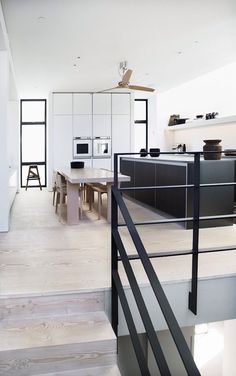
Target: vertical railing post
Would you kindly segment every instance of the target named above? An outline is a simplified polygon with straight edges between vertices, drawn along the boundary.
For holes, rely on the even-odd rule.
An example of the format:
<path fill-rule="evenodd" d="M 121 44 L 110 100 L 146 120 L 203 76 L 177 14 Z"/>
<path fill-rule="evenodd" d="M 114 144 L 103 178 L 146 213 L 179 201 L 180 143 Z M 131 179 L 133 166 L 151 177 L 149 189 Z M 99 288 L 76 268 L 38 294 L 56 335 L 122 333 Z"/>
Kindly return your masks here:
<path fill-rule="evenodd" d="M 192 255 L 192 273 L 191 290 L 189 293 L 189 308 L 196 316 L 197 312 L 197 300 L 198 278 L 198 263 L 199 241 L 199 222 L 200 200 L 200 152 L 194 153 L 194 177 L 193 200 L 193 229 L 192 250 L 193 254 Z"/>
<path fill-rule="evenodd" d="M 114 239 L 113 233 L 118 229 L 118 206 L 113 192 L 113 188 L 112 186 L 111 195 L 111 201 L 112 199 L 111 206 L 111 285 L 112 283 L 111 290 L 111 308 L 112 326 L 114 331 L 117 337 L 118 331 L 118 295 L 115 283 L 113 277 L 113 271 L 118 272 L 118 251 L 116 243 Z M 114 153 L 114 188 L 116 189 L 118 185 L 118 171 L 117 165 L 118 159 L 118 155 Z"/>
<path fill-rule="evenodd" d="M 114 153 L 114 185 L 117 189 L 118 187 L 118 154 L 116 153 Z"/>

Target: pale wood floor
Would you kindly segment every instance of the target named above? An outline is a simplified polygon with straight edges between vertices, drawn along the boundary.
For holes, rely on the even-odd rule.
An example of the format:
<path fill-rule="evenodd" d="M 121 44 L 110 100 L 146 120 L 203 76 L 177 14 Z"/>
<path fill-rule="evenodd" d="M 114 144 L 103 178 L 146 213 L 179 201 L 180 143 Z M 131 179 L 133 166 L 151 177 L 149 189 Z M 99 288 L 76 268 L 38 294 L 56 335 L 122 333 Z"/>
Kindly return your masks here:
<path fill-rule="evenodd" d="M 87 291 L 105 289 L 110 288 L 110 226 L 104 218 L 97 220 L 97 215 L 85 209 L 84 219 L 76 226 L 68 226 L 64 223 L 60 223 L 52 205 L 52 194 L 46 191 L 31 190 L 21 191 L 17 196 L 11 214 L 11 227 L 9 233 L 0 233 L 0 294 L 4 296 L 44 294 L 67 292 L 74 292 L 80 290 Z M 191 248 L 192 230 L 186 230 L 178 224 L 168 225 L 142 226 L 138 228 L 144 244 L 149 252 L 170 251 Z M 201 255 L 199 263 L 199 275 L 203 278 L 208 278 L 212 276 L 236 273 L 236 251 Z M 152 260 L 161 281 L 166 283 L 189 279 L 191 272 L 191 260 L 190 255 Z M 232 245 L 236 244 L 236 237 L 235 226 L 230 226 L 218 228 L 202 229 L 200 235 L 200 247 L 208 247 Z M 134 219 L 156 219 L 157 214 L 132 202 L 127 202 Z M 142 267 L 138 261 L 132 261 L 133 266 L 141 283 L 147 283 Z M 120 232 L 130 254 L 134 252 L 133 245 L 124 227 Z M 123 282 L 126 283 L 125 276 Z"/>

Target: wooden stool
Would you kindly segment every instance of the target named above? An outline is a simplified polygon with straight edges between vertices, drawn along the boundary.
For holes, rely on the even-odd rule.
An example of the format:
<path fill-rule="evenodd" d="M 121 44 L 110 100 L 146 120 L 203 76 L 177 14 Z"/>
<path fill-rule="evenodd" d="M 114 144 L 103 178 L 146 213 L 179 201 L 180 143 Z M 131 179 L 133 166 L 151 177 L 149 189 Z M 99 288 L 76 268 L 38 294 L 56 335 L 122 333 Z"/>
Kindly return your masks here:
<path fill-rule="evenodd" d="M 26 186 L 25 190 L 27 190 L 28 186 L 29 179 L 30 180 L 38 180 L 39 184 L 40 190 L 42 190 L 41 182 L 40 180 L 40 176 L 38 170 L 38 166 L 36 165 L 30 165 L 29 168 L 27 178 Z"/>

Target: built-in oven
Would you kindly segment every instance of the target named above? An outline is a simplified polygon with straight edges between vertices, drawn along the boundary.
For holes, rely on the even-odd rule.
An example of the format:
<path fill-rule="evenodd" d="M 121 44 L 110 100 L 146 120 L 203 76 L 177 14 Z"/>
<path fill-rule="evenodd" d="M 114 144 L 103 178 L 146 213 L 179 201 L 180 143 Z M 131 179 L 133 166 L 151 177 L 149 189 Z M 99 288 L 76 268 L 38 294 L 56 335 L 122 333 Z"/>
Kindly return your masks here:
<path fill-rule="evenodd" d="M 111 156 L 111 138 L 109 137 L 95 137 L 93 141 L 93 157 L 96 158 L 110 158 Z"/>
<path fill-rule="evenodd" d="M 75 137 L 73 140 L 73 157 L 76 158 L 91 158 L 92 156 L 92 141 L 91 137 Z"/>

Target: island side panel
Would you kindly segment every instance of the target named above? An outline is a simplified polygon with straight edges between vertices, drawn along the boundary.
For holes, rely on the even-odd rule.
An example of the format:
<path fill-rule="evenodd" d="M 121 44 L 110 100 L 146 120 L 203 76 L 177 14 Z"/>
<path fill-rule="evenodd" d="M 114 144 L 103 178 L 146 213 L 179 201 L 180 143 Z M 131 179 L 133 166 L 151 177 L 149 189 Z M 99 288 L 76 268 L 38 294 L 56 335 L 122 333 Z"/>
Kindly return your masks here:
<path fill-rule="evenodd" d="M 220 186 L 216 187 L 202 187 L 200 193 L 200 216 L 219 215 L 233 214 L 234 198 L 234 186 Z M 210 161 L 201 161 L 200 166 L 200 183 L 221 183 L 234 182 L 234 161 L 230 160 L 214 160 Z M 233 219 L 220 219 L 216 220 L 210 220 L 202 221 L 200 225 L 201 228 L 208 227 L 213 227 L 231 225 L 233 224 Z M 187 215 L 192 217 L 193 209 L 193 191 L 189 190 L 187 205 Z M 193 181 L 194 167 L 193 163 L 188 163 L 188 183 L 192 185 Z M 192 228 L 192 224 L 188 224 L 187 228 Z"/>

